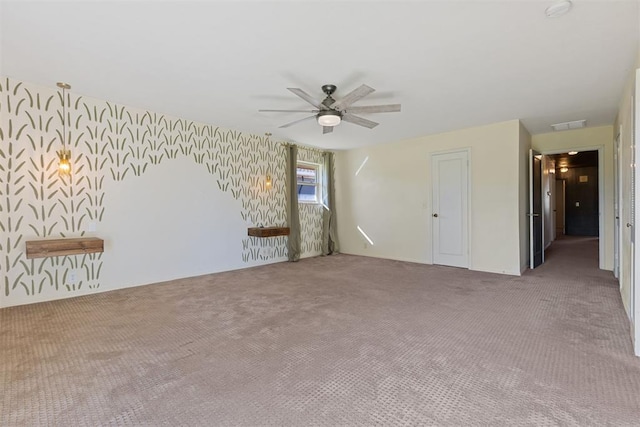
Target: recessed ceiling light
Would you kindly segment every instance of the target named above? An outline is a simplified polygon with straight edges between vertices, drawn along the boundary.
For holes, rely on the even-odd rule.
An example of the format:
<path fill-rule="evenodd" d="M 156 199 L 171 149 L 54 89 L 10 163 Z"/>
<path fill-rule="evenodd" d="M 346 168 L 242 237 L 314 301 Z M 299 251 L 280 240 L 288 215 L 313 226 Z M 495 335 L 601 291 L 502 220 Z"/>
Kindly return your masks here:
<path fill-rule="evenodd" d="M 574 155 L 578 154 L 578 151 L 569 151 L 568 154 L 570 155 Z"/>
<path fill-rule="evenodd" d="M 562 16 L 569 12 L 572 6 L 572 2 L 568 0 L 560 0 L 546 8 L 545 12 L 546 16 L 550 18 L 554 18 Z"/>
<path fill-rule="evenodd" d="M 577 129 L 582 128 L 586 126 L 586 120 L 575 120 L 577 121 L 565 122 L 553 124 L 551 126 L 554 131 L 559 131 Z"/>

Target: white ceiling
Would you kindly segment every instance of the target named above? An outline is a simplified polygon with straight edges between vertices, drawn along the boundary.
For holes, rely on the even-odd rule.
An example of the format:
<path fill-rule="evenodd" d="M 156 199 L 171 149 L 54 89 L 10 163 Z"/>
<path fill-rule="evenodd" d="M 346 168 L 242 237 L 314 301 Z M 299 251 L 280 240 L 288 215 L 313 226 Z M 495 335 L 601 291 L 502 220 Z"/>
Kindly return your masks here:
<path fill-rule="evenodd" d="M 69 82 L 74 93 L 257 134 L 272 132 L 275 138 L 331 149 L 351 148 L 520 118 L 531 134 L 549 132 L 552 123 L 586 118 L 589 126 L 612 124 L 626 82 L 638 56 L 639 17 L 637 1 L 598 1 L 576 0 L 570 13 L 560 18 L 547 19 L 543 11 L 553 1 L 314 1 L 282 2 L 262 1 L 66 2 L 1 1 L 0 7 L 0 74 L 54 88 L 57 81 Z M 277 127 L 305 114 L 258 113 L 257 109 L 294 109 L 311 107 L 285 89 L 296 86 L 321 99 L 321 84 L 337 84 L 336 99 L 363 83 L 378 90 L 355 104 L 402 103 L 402 112 L 362 115 L 381 124 L 371 130 L 344 122 L 327 136 L 313 120 L 283 130 Z"/>

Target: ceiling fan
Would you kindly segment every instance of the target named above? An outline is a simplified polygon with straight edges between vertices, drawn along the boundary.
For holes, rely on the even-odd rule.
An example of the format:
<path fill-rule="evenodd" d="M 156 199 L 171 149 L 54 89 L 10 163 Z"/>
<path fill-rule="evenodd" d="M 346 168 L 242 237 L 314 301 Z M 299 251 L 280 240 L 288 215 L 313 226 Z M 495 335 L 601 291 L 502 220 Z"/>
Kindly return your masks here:
<path fill-rule="evenodd" d="M 375 91 L 375 89 L 363 84 L 340 99 L 336 101 L 331 95 L 336 91 L 336 86 L 331 84 L 326 84 L 322 86 L 322 90 L 326 95 L 325 100 L 319 101 L 311 96 L 301 89 L 297 88 L 287 88 L 293 93 L 312 105 L 317 108 L 312 110 L 259 110 L 259 112 L 303 112 L 312 113 L 313 115 L 280 126 L 280 128 L 285 128 L 304 121 L 315 118 L 319 125 L 323 126 L 323 134 L 331 133 L 334 127 L 340 124 L 343 120 L 357 125 L 369 128 L 373 128 L 379 124 L 375 122 L 353 114 L 356 113 L 368 113 L 401 112 L 401 104 L 376 105 L 364 106 L 351 106 L 357 101 Z"/>

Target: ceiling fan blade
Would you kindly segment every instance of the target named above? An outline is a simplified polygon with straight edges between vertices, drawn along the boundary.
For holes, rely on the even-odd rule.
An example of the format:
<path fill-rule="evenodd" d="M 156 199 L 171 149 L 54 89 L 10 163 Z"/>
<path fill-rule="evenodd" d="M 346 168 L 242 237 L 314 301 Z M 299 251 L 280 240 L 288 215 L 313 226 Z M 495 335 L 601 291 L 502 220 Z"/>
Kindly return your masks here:
<path fill-rule="evenodd" d="M 370 120 L 357 116 L 355 116 L 351 114 L 344 114 L 342 117 L 343 120 L 354 124 L 366 127 L 371 129 L 372 128 L 376 127 L 379 123 L 374 122 Z"/>
<path fill-rule="evenodd" d="M 317 113 L 320 111 L 318 110 L 286 110 L 268 109 L 260 109 L 262 110 L 258 110 L 258 112 L 300 112 L 313 113 Z"/>
<path fill-rule="evenodd" d="M 299 119 L 292 122 L 291 122 L 278 127 L 281 128 L 286 128 L 291 126 L 309 119 L 314 119 L 317 117 L 314 115 Z"/>
<path fill-rule="evenodd" d="M 352 91 L 342 98 L 331 105 L 330 108 L 335 109 L 341 111 L 345 109 L 352 104 L 362 98 L 375 91 L 376 90 L 364 84 Z"/>
<path fill-rule="evenodd" d="M 382 105 L 360 106 L 350 107 L 347 109 L 349 113 L 372 113 L 395 112 L 401 112 L 401 104 L 389 104 L 387 105 Z"/>
<path fill-rule="evenodd" d="M 305 92 L 301 89 L 297 88 L 286 88 L 290 91 L 301 98 L 309 103 L 319 109 L 327 109 L 327 107 L 322 104 L 322 103 L 311 96 Z"/>
<path fill-rule="evenodd" d="M 325 134 L 333 132 L 333 126 L 323 126 L 323 134 Z"/>

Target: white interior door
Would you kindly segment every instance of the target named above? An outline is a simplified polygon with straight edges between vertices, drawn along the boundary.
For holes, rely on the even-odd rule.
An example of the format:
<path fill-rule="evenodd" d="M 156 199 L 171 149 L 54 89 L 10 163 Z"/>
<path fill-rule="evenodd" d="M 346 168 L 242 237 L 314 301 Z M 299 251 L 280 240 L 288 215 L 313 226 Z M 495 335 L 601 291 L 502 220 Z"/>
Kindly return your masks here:
<path fill-rule="evenodd" d="M 633 328 L 632 336 L 634 343 L 635 354 L 640 356 L 640 338 L 638 334 L 638 326 L 635 297 L 636 291 L 636 268 L 637 256 L 635 248 L 636 235 L 635 216 L 637 199 L 636 170 L 635 164 L 636 152 L 634 145 L 636 138 L 634 127 L 634 113 L 635 101 L 632 95 L 630 103 L 631 120 L 621 128 L 621 142 L 619 154 L 621 158 L 619 172 L 619 190 L 620 234 L 619 279 L 623 298 L 628 298 L 629 303 L 629 315 Z"/>
<path fill-rule="evenodd" d="M 468 268 L 468 198 L 469 158 L 467 150 L 432 155 L 432 202 L 433 260 L 434 264 Z"/>
<path fill-rule="evenodd" d="M 637 356 L 640 356 L 640 286 L 638 283 L 637 274 L 640 269 L 640 251 L 635 251 L 635 243 L 639 238 L 640 231 L 635 223 L 637 210 L 640 208 L 640 197 L 638 197 L 638 193 L 640 186 L 640 174 L 637 173 L 637 160 L 640 159 L 640 104 L 640 69 L 636 70 L 635 89 L 635 95 L 632 99 L 633 134 L 632 139 L 632 165 L 631 172 L 632 192 L 631 196 L 632 202 L 632 214 L 630 222 L 631 226 L 631 243 L 632 265 L 630 295 L 630 306 L 631 320 L 633 327 L 633 337 L 634 351 Z"/>
<path fill-rule="evenodd" d="M 620 132 L 619 132 L 614 142 L 614 265 L 613 267 L 614 277 L 620 279 L 620 264 L 621 242 L 620 234 L 621 232 L 620 228 L 621 222 L 621 209 L 620 205 L 621 195 L 621 187 L 620 183 L 621 177 L 620 173 L 621 167 L 620 142 Z"/>

